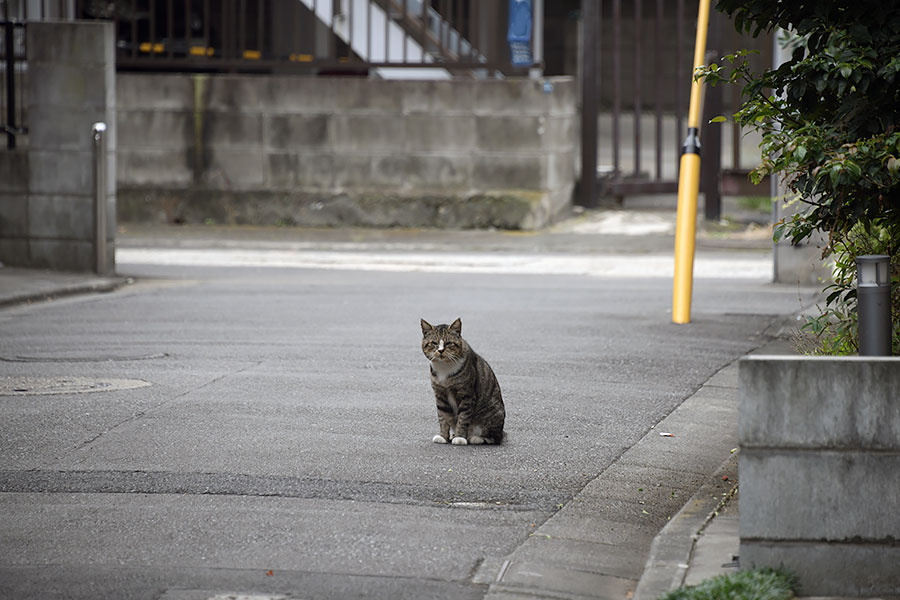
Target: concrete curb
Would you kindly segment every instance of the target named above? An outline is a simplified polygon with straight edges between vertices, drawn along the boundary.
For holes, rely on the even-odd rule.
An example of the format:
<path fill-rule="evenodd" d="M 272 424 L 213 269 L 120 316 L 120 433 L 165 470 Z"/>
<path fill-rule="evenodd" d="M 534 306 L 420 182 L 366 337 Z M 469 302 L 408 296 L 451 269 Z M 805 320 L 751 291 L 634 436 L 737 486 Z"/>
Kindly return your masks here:
<path fill-rule="evenodd" d="M 713 479 L 703 484 L 671 521 L 666 525 L 654 539 L 640 579 L 632 600 L 656 600 L 661 596 L 682 586 L 686 577 L 695 545 L 703 531 L 724 505 L 738 491 L 736 482 L 723 498 L 713 482 L 727 477 L 729 481 L 736 481 L 738 468 L 737 453 L 733 453 L 716 472 Z"/>
<path fill-rule="evenodd" d="M 46 301 L 77 295 L 111 292 L 129 283 L 132 279 L 124 277 L 100 277 L 86 276 L 82 278 L 78 276 L 70 274 L 65 275 L 63 281 L 56 281 L 51 277 L 35 285 L 35 277 L 24 270 L 18 270 L 13 276 L 0 270 L 0 280 L 3 284 L 0 294 L 0 308 Z"/>

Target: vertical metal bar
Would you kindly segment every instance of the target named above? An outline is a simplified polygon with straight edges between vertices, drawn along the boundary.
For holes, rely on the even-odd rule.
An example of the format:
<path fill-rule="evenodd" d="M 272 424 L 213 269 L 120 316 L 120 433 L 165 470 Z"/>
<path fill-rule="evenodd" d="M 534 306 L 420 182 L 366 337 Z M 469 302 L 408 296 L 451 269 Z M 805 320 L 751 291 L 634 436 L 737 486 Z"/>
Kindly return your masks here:
<path fill-rule="evenodd" d="M 7 102 L 6 113 L 6 123 L 9 129 L 7 131 L 7 148 L 11 150 L 16 148 L 16 140 L 14 130 L 16 126 L 16 108 L 15 87 L 14 25 L 12 21 L 7 20 L 4 24 L 5 47 L 6 89 L 6 98 Z"/>
<path fill-rule="evenodd" d="M 642 69 L 642 6 L 643 0 L 634 0 L 634 16 L 633 21 L 635 45 L 633 75 L 633 121 L 634 143 L 634 177 L 640 177 L 641 169 L 641 115 Z"/>
<path fill-rule="evenodd" d="M 316 59 L 321 58 L 317 56 L 318 50 L 318 36 L 319 28 L 317 12 L 317 0 L 313 0 L 313 17 L 311 20 L 313 32 L 312 49 L 312 53 Z"/>
<path fill-rule="evenodd" d="M 454 27 L 457 32 L 457 45 L 456 50 L 457 60 L 462 60 L 462 46 L 464 29 L 463 31 L 463 14 L 462 10 L 463 2 L 462 0 L 455 0 L 456 12 L 454 22 Z"/>
<path fill-rule="evenodd" d="M 656 0 L 656 15 L 654 37 L 654 69 L 657 75 L 654 79 L 655 113 L 655 180 L 662 180 L 663 151 L 662 130 L 662 95 L 659 74 L 664 73 L 662 42 L 662 22 L 664 18 L 664 0 Z"/>
<path fill-rule="evenodd" d="M 257 27 L 256 50 L 260 52 L 260 56 L 262 59 L 262 54 L 264 50 L 264 29 L 265 11 L 264 13 L 265 3 L 261 0 L 257 0 Z"/>
<path fill-rule="evenodd" d="M 191 41 L 191 16 L 192 0 L 185 0 L 184 27 L 184 39 L 185 57 L 190 57 Z"/>
<path fill-rule="evenodd" d="M 156 11 L 155 13 L 156 4 L 155 0 L 150 0 L 149 5 L 149 37 L 148 41 L 150 45 L 149 57 L 152 58 L 155 56 L 156 24 Z"/>
<path fill-rule="evenodd" d="M 581 148 L 581 185 L 580 204 L 590 207 L 596 205 L 597 185 L 597 149 L 598 143 L 597 120 L 598 116 L 597 95 L 598 67 L 597 60 L 599 41 L 600 2 L 588 1 L 583 4 L 582 13 L 582 70 L 581 75 L 582 97 Z"/>
<path fill-rule="evenodd" d="M 171 59 L 174 55 L 174 46 L 173 42 L 174 34 L 174 11 L 173 0 L 168 0 L 166 12 L 167 12 L 167 33 L 166 50 L 167 56 Z"/>
<path fill-rule="evenodd" d="M 704 116 L 701 122 L 701 163 L 700 182 L 704 197 L 705 220 L 718 221 L 721 216 L 721 201 L 720 184 L 722 127 L 720 123 L 710 123 L 710 120 L 722 112 L 722 86 L 707 87 L 705 105 L 703 110 Z M 720 21 L 717 13 L 713 11 L 709 18 L 708 33 L 708 45 L 705 57 L 705 64 L 708 64 L 718 56 L 720 48 Z"/>
<path fill-rule="evenodd" d="M 675 156 L 680 158 L 681 152 L 681 137 L 683 134 L 683 113 L 684 107 L 680 84 L 682 80 L 681 70 L 683 62 L 684 30 L 684 0 L 677 0 L 676 9 L 676 42 L 674 80 L 676 123 L 676 151 Z"/>
<path fill-rule="evenodd" d="M 372 35 L 372 2 L 367 2 L 366 42 L 366 61 L 371 63 L 372 57 L 371 39 Z M 389 9 L 386 6 L 386 11 Z"/>
<path fill-rule="evenodd" d="M 425 57 L 427 50 L 427 41 L 428 37 L 427 26 L 427 20 L 428 16 L 427 12 L 429 0 L 422 0 L 421 28 L 422 52 L 420 62 L 422 63 L 426 62 Z"/>
<path fill-rule="evenodd" d="M 237 17 L 235 20 L 235 27 L 240 29 L 237 33 L 238 45 L 236 55 L 237 57 L 242 58 L 245 50 L 247 50 L 247 40 L 246 31 L 247 27 L 246 18 L 246 0 L 239 0 L 237 11 Z"/>
<path fill-rule="evenodd" d="M 107 214 L 106 171 L 107 167 L 106 142 L 106 124 L 102 122 L 93 123 L 92 130 L 94 166 L 94 228 L 95 272 L 102 275 L 106 274 L 108 270 L 107 259 Z"/>
<path fill-rule="evenodd" d="M 388 0 L 385 6 L 385 20 L 384 43 L 384 63 L 390 62 L 389 41 L 390 30 L 389 26 L 391 21 L 391 12 L 393 9 L 393 0 Z"/>
<path fill-rule="evenodd" d="M 347 5 L 348 37 L 348 57 L 347 55 L 348 60 L 352 58 L 353 54 L 353 49 L 352 45 L 353 41 L 354 19 L 354 4 L 353 0 L 348 0 Z"/>
<path fill-rule="evenodd" d="M 483 49 L 478 38 L 477 24 L 479 23 L 478 16 L 480 3 L 476 0 L 472 0 L 469 5 L 470 9 L 468 27 L 469 31 L 470 53 L 470 59 L 477 61 L 478 50 L 483 52 Z"/>
<path fill-rule="evenodd" d="M 407 62 L 407 43 L 408 39 L 407 20 L 407 0 L 402 0 L 402 13 L 401 28 L 403 31 L 402 58 L 402 62 L 405 63 Z"/>
<path fill-rule="evenodd" d="M 621 99 L 620 38 L 621 16 L 621 0 L 613 0 L 613 24 L 612 28 L 613 36 L 613 63 L 612 67 L 613 73 L 613 121 L 612 125 L 613 135 L 613 158 L 614 174 L 615 178 L 620 178 L 620 135 Z"/>
<path fill-rule="evenodd" d="M 132 0 L 131 5 L 131 58 L 135 58 L 137 55 L 139 43 L 137 39 L 137 0 Z"/>

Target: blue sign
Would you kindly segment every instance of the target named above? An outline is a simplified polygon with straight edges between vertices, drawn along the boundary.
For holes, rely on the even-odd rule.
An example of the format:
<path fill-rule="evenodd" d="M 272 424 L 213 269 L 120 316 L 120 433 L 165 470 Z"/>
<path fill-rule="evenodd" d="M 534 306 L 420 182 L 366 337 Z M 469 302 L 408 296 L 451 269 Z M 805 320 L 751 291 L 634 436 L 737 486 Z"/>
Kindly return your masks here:
<path fill-rule="evenodd" d="M 513 66 L 530 67 L 533 63 L 531 52 L 532 24 L 532 0 L 509 0 L 509 20 L 507 37 L 510 48 L 511 57 Z"/>

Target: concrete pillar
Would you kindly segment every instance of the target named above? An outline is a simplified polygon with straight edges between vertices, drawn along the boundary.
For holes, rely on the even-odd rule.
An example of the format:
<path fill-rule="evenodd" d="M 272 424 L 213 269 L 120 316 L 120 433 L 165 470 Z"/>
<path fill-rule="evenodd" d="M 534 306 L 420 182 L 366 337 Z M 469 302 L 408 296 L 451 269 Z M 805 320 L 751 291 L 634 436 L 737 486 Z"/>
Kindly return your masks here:
<path fill-rule="evenodd" d="M 94 122 L 105 122 L 107 126 L 106 208 L 107 212 L 106 246 L 108 271 L 114 271 L 116 181 L 115 75 L 114 30 L 113 23 L 66 21 L 28 23 L 26 43 L 29 72 L 26 94 L 27 117 L 29 130 L 28 166 L 28 195 L 25 234 L 27 238 L 28 256 L 23 265 L 64 270 L 92 271 L 96 262 L 94 237 L 94 164 L 92 126 Z"/>

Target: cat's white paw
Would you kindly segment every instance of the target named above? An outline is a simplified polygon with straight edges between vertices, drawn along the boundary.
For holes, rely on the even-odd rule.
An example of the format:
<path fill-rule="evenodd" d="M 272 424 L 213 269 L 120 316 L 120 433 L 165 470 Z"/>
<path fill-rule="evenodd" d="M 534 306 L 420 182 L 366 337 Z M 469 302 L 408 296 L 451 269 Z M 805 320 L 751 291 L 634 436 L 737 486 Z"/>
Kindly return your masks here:
<path fill-rule="evenodd" d="M 468 444 L 474 445 L 478 445 L 488 443 L 486 439 L 481 437 L 482 436 L 474 435 L 469 437 Z"/>
<path fill-rule="evenodd" d="M 466 439 L 467 438 L 459 437 L 454 437 L 452 440 L 452 444 L 455 445 L 467 445 L 468 443 Z"/>
<path fill-rule="evenodd" d="M 444 444 L 448 443 L 448 440 L 442 436 L 438 434 L 433 437 L 432 442 L 440 444 Z"/>

